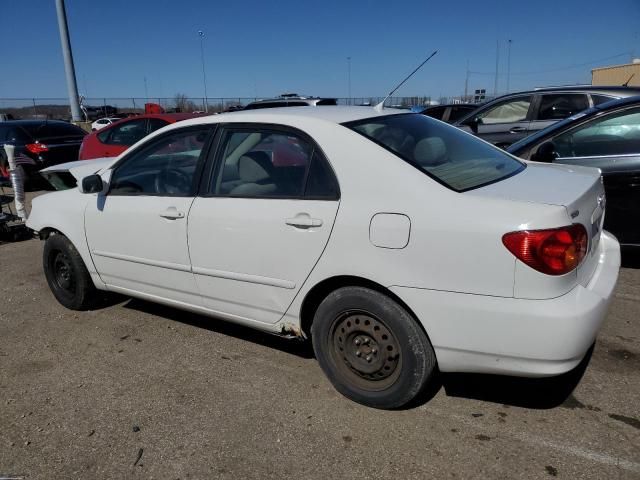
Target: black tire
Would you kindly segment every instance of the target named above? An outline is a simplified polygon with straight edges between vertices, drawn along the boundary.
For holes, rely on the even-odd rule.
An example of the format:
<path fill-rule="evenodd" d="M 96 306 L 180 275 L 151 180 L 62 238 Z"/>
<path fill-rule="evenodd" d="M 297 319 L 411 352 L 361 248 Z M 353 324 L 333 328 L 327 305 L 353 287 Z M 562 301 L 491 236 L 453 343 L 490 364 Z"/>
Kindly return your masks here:
<path fill-rule="evenodd" d="M 45 276 L 52 292 L 56 299 L 65 307 L 74 310 L 87 310 L 96 306 L 98 298 L 98 292 L 80 255 L 71 242 L 64 236 L 60 234 L 53 234 L 46 240 L 43 255 L 43 264 Z"/>
<path fill-rule="evenodd" d="M 335 388 L 345 396 L 361 404 L 380 409 L 396 409 L 407 405 L 423 391 L 437 370 L 435 353 L 426 335 L 414 319 L 404 308 L 384 294 L 364 287 L 345 287 L 334 291 L 323 300 L 315 313 L 311 331 L 314 351 L 321 367 Z"/>

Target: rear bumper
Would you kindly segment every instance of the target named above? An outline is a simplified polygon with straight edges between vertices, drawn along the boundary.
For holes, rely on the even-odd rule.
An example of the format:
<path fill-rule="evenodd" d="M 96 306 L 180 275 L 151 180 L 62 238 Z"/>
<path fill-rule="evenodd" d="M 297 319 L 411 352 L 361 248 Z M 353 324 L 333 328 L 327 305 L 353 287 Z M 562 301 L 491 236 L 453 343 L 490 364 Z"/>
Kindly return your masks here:
<path fill-rule="evenodd" d="M 478 372 L 538 377 L 562 374 L 578 365 L 595 339 L 598 331 L 605 318 L 617 280 L 620 263 L 620 248 L 616 239 L 604 231 L 599 246 L 598 264 L 587 286 L 579 285 L 566 294 L 553 299 L 535 300 L 485 296 L 402 287 L 390 288 L 411 308 L 423 325 L 435 349 L 440 370 L 446 372 Z"/>

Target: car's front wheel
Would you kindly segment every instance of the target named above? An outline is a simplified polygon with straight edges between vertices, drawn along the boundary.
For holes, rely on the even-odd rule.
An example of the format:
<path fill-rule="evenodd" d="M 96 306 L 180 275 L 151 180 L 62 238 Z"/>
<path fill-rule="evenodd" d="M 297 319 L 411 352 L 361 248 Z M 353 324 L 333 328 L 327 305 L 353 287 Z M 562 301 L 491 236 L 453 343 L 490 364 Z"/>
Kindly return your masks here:
<path fill-rule="evenodd" d="M 376 408 L 390 409 L 405 406 L 423 391 L 437 369 L 434 351 L 426 335 L 414 319 L 404 308 L 387 296 L 377 291 L 361 287 L 345 287 L 334 291 L 323 300 L 316 311 L 312 327 L 312 338 L 314 350 L 321 367 L 336 389 L 345 396 L 359 403 Z"/>
<path fill-rule="evenodd" d="M 83 261 L 81 256 L 71 242 L 64 236 L 60 234 L 53 234 L 46 240 L 43 255 L 43 264 L 45 276 L 49 286 L 56 299 L 64 306 L 73 310 L 86 310 L 95 306 L 97 299 L 97 291 Z"/>

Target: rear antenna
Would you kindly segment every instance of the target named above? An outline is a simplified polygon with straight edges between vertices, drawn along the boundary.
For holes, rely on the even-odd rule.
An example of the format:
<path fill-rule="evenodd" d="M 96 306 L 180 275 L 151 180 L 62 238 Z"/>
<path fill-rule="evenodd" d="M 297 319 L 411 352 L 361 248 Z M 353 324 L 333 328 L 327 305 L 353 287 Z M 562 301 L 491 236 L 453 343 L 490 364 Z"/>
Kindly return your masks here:
<path fill-rule="evenodd" d="M 622 86 L 627 87 L 628 87 L 629 82 L 632 80 L 635 75 L 635 73 L 632 73 L 631 75 L 626 82 L 623 83 Z"/>
<path fill-rule="evenodd" d="M 396 91 L 411 77 L 424 65 L 434 56 L 439 52 L 436 50 L 425 60 L 416 68 L 393 89 L 389 93 L 383 100 L 374 107 L 375 110 L 380 112 L 384 109 L 384 104 L 389 97 Z"/>

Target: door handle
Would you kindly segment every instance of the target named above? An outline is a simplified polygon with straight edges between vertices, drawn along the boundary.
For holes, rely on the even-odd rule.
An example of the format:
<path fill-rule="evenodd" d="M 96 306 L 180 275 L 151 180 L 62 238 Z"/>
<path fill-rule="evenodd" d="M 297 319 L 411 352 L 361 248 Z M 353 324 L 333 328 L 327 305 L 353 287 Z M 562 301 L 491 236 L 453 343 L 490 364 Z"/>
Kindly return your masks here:
<path fill-rule="evenodd" d="M 322 219 L 312 218 L 307 214 L 301 214 L 293 218 L 289 218 L 285 220 L 285 224 L 299 228 L 306 228 L 319 227 L 323 225 Z"/>
<path fill-rule="evenodd" d="M 162 217 L 168 219 L 177 219 L 184 218 L 185 214 L 184 213 L 179 211 L 174 207 L 170 207 L 166 209 L 166 210 L 159 214 Z"/>
<path fill-rule="evenodd" d="M 510 133 L 516 133 L 525 132 L 526 130 L 526 128 L 524 127 L 514 127 L 509 130 Z"/>

